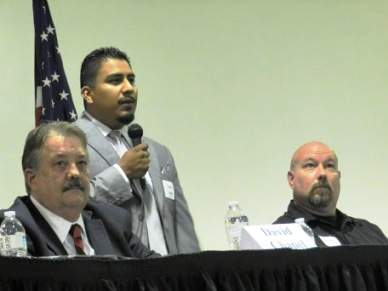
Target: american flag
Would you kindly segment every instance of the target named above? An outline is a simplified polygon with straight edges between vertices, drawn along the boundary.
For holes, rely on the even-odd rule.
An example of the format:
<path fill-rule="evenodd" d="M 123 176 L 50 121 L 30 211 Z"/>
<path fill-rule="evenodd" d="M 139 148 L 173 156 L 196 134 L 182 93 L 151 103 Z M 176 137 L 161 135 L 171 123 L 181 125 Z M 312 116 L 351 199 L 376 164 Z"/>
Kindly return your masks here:
<path fill-rule="evenodd" d="M 72 99 L 70 89 L 65 74 L 57 40 L 55 27 L 51 17 L 48 4 L 46 0 L 33 0 L 33 9 L 35 33 L 35 122 L 37 127 L 41 122 L 60 121 L 73 121 L 77 119 L 77 113 Z"/>

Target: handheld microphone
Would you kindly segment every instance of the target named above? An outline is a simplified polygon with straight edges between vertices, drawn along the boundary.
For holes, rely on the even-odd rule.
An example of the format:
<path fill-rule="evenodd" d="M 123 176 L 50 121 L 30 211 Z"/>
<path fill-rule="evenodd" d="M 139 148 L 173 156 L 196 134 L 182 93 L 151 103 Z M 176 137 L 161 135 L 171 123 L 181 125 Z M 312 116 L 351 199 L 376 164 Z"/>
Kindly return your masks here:
<path fill-rule="evenodd" d="M 131 139 L 134 147 L 142 143 L 143 130 L 141 126 L 138 124 L 134 123 L 128 127 L 128 135 Z M 145 190 L 145 187 L 146 185 L 144 177 L 141 177 L 140 180 L 140 184 L 143 190 Z"/>
<path fill-rule="evenodd" d="M 134 147 L 141 143 L 141 140 L 143 135 L 143 131 L 142 127 L 138 124 L 135 123 L 128 127 L 128 134 L 132 141 Z"/>

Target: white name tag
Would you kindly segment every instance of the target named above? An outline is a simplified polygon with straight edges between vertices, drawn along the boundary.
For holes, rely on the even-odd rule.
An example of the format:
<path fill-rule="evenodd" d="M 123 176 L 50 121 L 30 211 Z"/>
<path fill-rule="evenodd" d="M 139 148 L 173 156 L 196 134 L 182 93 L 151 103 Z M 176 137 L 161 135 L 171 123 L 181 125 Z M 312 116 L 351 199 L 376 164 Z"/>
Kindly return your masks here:
<path fill-rule="evenodd" d="M 330 247 L 337 246 L 341 246 L 341 244 L 339 240 L 335 237 L 331 236 L 319 236 L 319 237 L 323 242 L 325 245 Z"/>
<path fill-rule="evenodd" d="M 303 249 L 314 248 L 316 245 L 313 237 L 310 237 L 302 228 L 300 224 L 293 223 L 289 224 L 258 225 L 244 226 L 241 234 L 240 249 L 276 249 L 280 248 Z"/>
<path fill-rule="evenodd" d="M 170 199 L 175 200 L 175 197 L 174 186 L 172 182 L 167 180 L 162 180 L 163 184 L 164 191 L 165 195 L 165 197 Z"/>

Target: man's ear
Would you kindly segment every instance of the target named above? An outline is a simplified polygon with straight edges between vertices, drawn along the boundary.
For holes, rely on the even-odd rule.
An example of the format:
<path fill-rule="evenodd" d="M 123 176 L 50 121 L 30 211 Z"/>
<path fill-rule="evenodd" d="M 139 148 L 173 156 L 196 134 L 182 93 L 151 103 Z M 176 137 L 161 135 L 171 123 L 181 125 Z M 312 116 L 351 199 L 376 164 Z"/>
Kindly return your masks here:
<path fill-rule="evenodd" d="M 36 174 L 35 170 L 31 169 L 32 168 L 28 168 L 24 170 L 24 174 L 26 186 L 27 185 L 29 186 L 27 187 L 31 189 L 34 188 L 34 184 L 36 180 L 35 181 L 36 175 Z"/>
<path fill-rule="evenodd" d="M 294 176 L 295 178 L 293 171 L 289 170 L 291 171 L 288 171 L 287 175 L 288 181 L 288 183 L 292 190 L 294 187 Z"/>
<path fill-rule="evenodd" d="M 91 88 L 90 87 L 85 85 L 81 89 L 81 94 L 83 98 L 85 103 L 88 104 L 92 104 L 94 101 L 94 96 Z"/>

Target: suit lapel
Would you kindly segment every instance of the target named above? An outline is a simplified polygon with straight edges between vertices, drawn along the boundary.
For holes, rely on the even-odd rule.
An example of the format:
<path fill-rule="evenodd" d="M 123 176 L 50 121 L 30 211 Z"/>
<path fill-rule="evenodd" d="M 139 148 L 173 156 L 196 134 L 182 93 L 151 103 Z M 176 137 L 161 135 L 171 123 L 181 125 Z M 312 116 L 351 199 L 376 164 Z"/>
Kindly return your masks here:
<path fill-rule="evenodd" d="M 156 152 L 152 144 L 153 143 L 148 143 L 149 147 L 150 157 L 150 162 L 149 175 L 150 175 L 153 187 L 153 192 L 158 194 L 154 195 L 159 213 L 161 217 L 163 217 L 164 209 L 164 191 L 160 170 L 159 171 L 160 167 L 159 161 L 158 161 Z"/>
<path fill-rule="evenodd" d="M 175 214 L 171 211 L 175 211 L 175 209 L 168 209 L 165 199 L 165 193 L 163 185 L 161 173 L 160 169 L 161 167 L 158 160 L 156 151 L 152 143 L 153 142 L 148 143 L 150 153 L 151 165 L 149 169 L 149 173 L 151 177 L 155 195 L 154 195 L 162 224 L 163 232 L 167 247 L 168 253 L 177 253 L 177 248 L 175 234 L 175 225 L 174 220 Z"/>
<path fill-rule="evenodd" d="M 16 200 L 16 203 L 10 208 L 14 209 L 25 227 L 27 232 L 34 244 L 37 254 L 45 256 L 52 255 L 68 255 L 62 244 L 55 233 L 40 213 L 35 207 L 29 198 L 30 197 L 23 197 L 22 199 Z"/>
<path fill-rule="evenodd" d="M 119 158 L 116 152 L 112 146 L 102 134 L 98 128 L 83 114 L 77 122 L 78 125 L 83 131 L 89 133 L 87 134 L 88 140 L 87 138 L 88 145 L 96 151 L 101 157 L 103 159 L 110 165 L 115 164 Z"/>
<path fill-rule="evenodd" d="M 83 217 L 88 238 L 91 245 L 95 251 L 95 255 L 100 255 L 115 254 L 113 246 L 106 231 L 105 227 L 100 219 L 93 219 L 91 211 L 83 211 Z"/>

